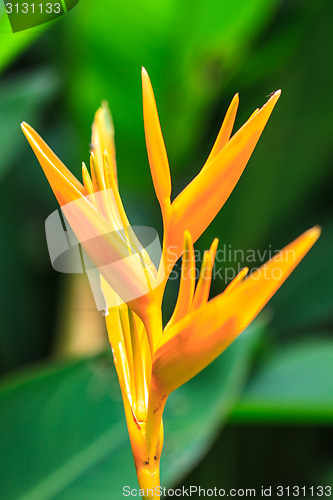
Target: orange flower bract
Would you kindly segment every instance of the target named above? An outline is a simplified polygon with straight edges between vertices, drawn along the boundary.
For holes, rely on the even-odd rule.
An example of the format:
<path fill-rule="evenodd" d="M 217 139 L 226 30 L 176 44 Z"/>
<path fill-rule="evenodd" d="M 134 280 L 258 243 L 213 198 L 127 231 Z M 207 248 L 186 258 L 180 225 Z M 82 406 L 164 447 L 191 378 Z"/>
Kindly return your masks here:
<path fill-rule="evenodd" d="M 256 110 L 245 124 L 232 137 L 232 131 L 239 102 L 238 94 L 233 98 L 213 148 L 200 172 L 175 199 L 171 202 L 171 176 L 153 91 L 147 72 L 143 68 L 142 75 L 144 124 L 148 157 L 155 191 L 162 211 L 164 230 L 162 257 L 157 270 L 129 224 L 118 189 L 113 123 L 106 103 L 97 111 L 93 125 L 90 170 L 83 164 L 81 184 L 31 127 L 23 122 L 22 128 L 39 161 L 65 215 L 87 254 L 100 272 L 101 289 L 109 306 L 106 315 L 106 324 L 122 394 L 130 439 L 140 487 L 146 490 L 159 486 L 159 466 L 163 443 L 162 415 L 169 394 L 196 375 L 224 351 L 257 315 L 316 241 L 320 233 L 319 228 L 309 229 L 247 278 L 248 268 L 243 269 L 221 294 L 209 301 L 211 280 L 218 240 L 214 240 L 209 250 L 205 252 L 197 284 L 194 271 L 196 266 L 193 245 L 221 209 L 241 176 L 280 95 L 280 91 L 275 92 L 261 109 Z M 163 329 L 161 311 L 163 295 L 167 279 L 175 263 L 182 255 L 182 267 L 178 298 L 173 314 Z M 109 259 L 117 262 L 111 269 L 101 264 Z M 147 493 L 147 499 L 155 496 Z"/>

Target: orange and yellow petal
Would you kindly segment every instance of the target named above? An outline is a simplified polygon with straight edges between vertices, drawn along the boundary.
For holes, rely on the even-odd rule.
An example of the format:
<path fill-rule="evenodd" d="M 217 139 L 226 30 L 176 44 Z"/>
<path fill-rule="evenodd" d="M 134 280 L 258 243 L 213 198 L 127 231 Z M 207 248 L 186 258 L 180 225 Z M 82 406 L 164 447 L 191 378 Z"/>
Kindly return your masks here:
<path fill-rule="evenodd" d="M 161 207 L 163 215 L 170 204 L 171 186 L 171 181 L 169 164 L 159 119 L 154 94 L 150 80 L 146 70 L 142 67 L 142 81 L 143 103 L 144 125 L 147 151 L 155 192 Z"/>
<path fill-rule="evenodd" d="M 239 102 L 239 94 L 237 93 L 234 97 L 228 109 L 224 119 L 220 130 L 216 140 L 209 156 L 204 166 L 208 165 L 218 154 L 222 150 L 229 140 L 232 132 L 238 108 Z"/>
<path fill-rule="evenodd" d="M 177 261 L 182 252 L 182 240 L 185 229 L 190 231 L 194 243 L 213 220 L 228 198 L 244 170 L 280 95 L 280 91 L 276 91 L 262 108 L 249 119 L 224 147 L 200 172 L 192 181 L 178 196 L 171 205 L 165 237 L 165 252 L 169 266 Z M 173 249 L 172 253 L 168 252 L 168 247 Z"/>
<path fill-rule="evenodd" d="M 235 286 L 236 286 L 244 280 L 248 273 L 250 268 L 246 267 L 242 269 L 228 285 L 224 291 L 223 293 L 226 294 L 231 292 Z"/>
<path fill-rule="evenodd" d="M 26 123 L 22 122 L 21 127 L 41 166 L 58 201 L 61 206 L 80 198 L 85 195 L 85 188 L 67 168 L 54 153 L 33 128 Z"/>
<path fill-rule="evenodd" d="M 230 344 L 250 323 L 262 309 L 317 240 L 320 234 L 320 229 L 316 227 L 304 233 L 249 276 L 246 280 L 242 281 L 227 294 L 223 293 L 213 299 L 206 304 L 190 313 L 166 332 L 154 356 L 152 374 L 155 385 L 159 388 L 159 392 L 169 393 L 193 377 L 209 364 L 227 348 Z"/>
<path fill-rule="evenodd" d="M 188 231 L 185 231 L 184 238 L 184 249 L 182 257 L 182 262 L 180 282 L 178 295 L 176 304 L 171 318 L 165 329 L 165 331 L 185 316 L 190 309 L 192 303 L 195 286 L 196 278 L 195 255 L 191 235 Z"/>
<path fill-rule="evenodd" d="M 114 127 L 111 114 L 107 103 L 104 101 L 101 106 L 96 112 L 92 128 L 92 150 L 96 158 L 97 167 L 101 176 L 103 176 L 104 151 L 106 152 L 109 158 L 112 174 L 117 185 L 117 177 L 116 156 L 114 138 Z"/>

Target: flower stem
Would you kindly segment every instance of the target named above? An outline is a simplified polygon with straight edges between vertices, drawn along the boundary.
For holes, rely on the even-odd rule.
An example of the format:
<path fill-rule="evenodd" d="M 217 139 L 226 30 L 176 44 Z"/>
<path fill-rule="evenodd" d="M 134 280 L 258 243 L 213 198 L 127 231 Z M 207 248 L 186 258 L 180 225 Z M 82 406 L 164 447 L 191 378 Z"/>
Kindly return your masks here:
<path fill-rule="evenodd" d="M 160 498 L 160 494 L 158 494 L 158 490 L 160 486 L 160 481 L 159 462 L 152 470 L 150 466 L 146 467 L 137 472 L 139 485 L 140 489 L 143 489 L 145 493 L 144 500 L 150 500 Z"/>
<path fill-rule="evenodd" d="M 146 439 L 149 464 L 153 464 L 157 461 L 159 462 L 163 444 L 163 429 L 162 418 L 168 394 L 162 394 L 154 382 L 154 378 L 152 377 L 150 386 L 146 427 Z"/>

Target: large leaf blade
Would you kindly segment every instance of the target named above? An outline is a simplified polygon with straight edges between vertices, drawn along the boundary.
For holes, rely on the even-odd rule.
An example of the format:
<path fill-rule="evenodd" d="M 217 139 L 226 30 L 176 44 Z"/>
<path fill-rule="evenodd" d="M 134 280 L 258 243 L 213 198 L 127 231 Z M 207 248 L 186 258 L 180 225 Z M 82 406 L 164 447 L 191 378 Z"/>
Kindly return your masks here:
<path fill-rule="evenodd" d="M 251 380 L 243 396 L 237 405 L 233 413 L 233 420 L 239 422 L 288 422 L 326 424 L 331 424 L 333 416 L 333 341 L 329 338 L 314 338 L 310 341 L 299 342 L 279 350 L 269 358 L 265 362 Z"/>
<path fill-rule="evenodd" d="M 110 355 L 85 361 L 77 362 L 49 369 L 27 379 L 8 384 L 0 391 L 2 441 L 2 452 L 0 458 L 0 468 L 2 476 L 2 496 L 8 500 L 44 500 L 48 499 L 69 500 L 75 498 L 101 500 L 120 496 L 123 486 L 137 487 L 134 465 L 128 439 L 118 385 Z M 203 373 L 170 400 L 165 418 L 166 436 L 165 452 L 162 461 L 162 482 L 170 484 L 187 472 L 209 447 L 223 419 L 227 417 L 240 391 L 251 356 L 253 346 L 262 328 L 250 330 L 233 345 L 225 354 Z M 202 407 L 203 397 L 206 403 Z"/>

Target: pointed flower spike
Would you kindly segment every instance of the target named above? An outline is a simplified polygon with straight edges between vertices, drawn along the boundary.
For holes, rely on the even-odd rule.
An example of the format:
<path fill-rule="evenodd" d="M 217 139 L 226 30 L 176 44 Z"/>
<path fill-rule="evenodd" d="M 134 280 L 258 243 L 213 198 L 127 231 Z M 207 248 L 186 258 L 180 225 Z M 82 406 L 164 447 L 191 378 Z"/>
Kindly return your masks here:
<path fill-rule="evenodd" d="M 115 362 L 122 369 L 120 374 L 117 369 L 118 377 L 122 377 L 126 382 L 126 390 L 129 395 L 128 399 L 133 410 L 138 420 L 143 420 L 143 411 L 148 400 L 147 391 L 148 391 L 146 373 L 146 363 L 151 367 L 151 360 L 146 355 L 150 353 L 146 333 L 144 339 L 141 330 L 144 329 L 142 322 L 127 306 L 110 286 L 101 275 L 101 289 L 107 304 L 113 304 L 113 307 L 109 308 L 106 315 L 106 324 Z"/>
<path fill-rule="evenodd" d="M 76 178 L 65 166 L 47 145 L 34 129 L 24 122 L 21 125 L 22 130 L 34 152 L 41 166 L 58 201 L 61 206 L 65 204 L 80 198 L 84 195 L 84 187 Z"/>
<path fill-rule="evenodd" d="M 104 168 L 104 176 L 108 199 L 111 212 L 117 221 L 118 230 L 124 228 L 128 239 L 134 251 L 140 252 L 146 265 L 150 268 L 154 276 L 156 275 L 156 270 L 149 256 L 137 238 L 130 224 L 125 211 L 113 173 L 110 168 L 110 160 L 107 152 L 105 149 L 103 156 Z"/>
<path fill-rule="evenodd" d="M 227 294 L 223 293 L 213 299 L 198 309 L 192 311 L 183 319 L 172 327 L 163 337 L 154 357 L 152 372 L 152 384 L 158 388 L 159 394 L 165 396 L 190 379 L 202 370 L 224 351 L 230 344 L 250 323 L 254 319 L 317 240 L 320 234 L 320 228 L 314 227 L 295 240 Z"/>
<path fill-rule="evenodd" d="M 155 283 L 155 277 L 152 267 L 144 266 L 140 252 L 129 252 L 128 241 L 123 231 L 114 231 L 115 227 L 100 213 L 84 194 L 85 189 L 66 168 L 61 162 L 56 161 L 56 156 L 32 128 L 23 123 L 22 128 L 44 171 L 52 189 L 62 207 L 62 211 L 80 243 L 94 265 L 124 302 L 130 302 L 132 308 L 146 324 L 149 317 L 148 311 L 155 299 L 151 293 Z"/>
<path fill-rule="evenodd" d="M 109 157 L 107 151 L 105 150 L 103 155 L 104 169 L 104 177 L 106 185 L 108 199 L 111 212 L 117 222 L 117 226 L 120 230 L 123 228 L 134 252 L 139 252 L 143 260 L 145 266 L 147 266 L 154 277 L 156 277 L 157 273 L 156 269 L 147 252 L 142 246 L 134 232 L 130 224 L 125 211 L 113 173 L 110 168 Z"/>
<path fill-rule="evenodd" d="M 236 302 L 242 304 L 242 311 L 237 314 L 239 333 L 244 330 L 272 297 L 295 268 L 308 252 L 320 236 L 321 230 L 317 225 L 301 235 L 274 256 L 267 262 L 253 273 L 245 280 L 231 291 L 227 296 L 232 302 L 234 311 Z"/>
<path fill-rule="evenodd" d="M 111 288 L 104 278 L 100 276 L 101 284 L 101 288 L 104 295 L 112 295 L 112 303 L 119 304 L 109 310 L 105 317 L 108 335 L 112 351 L 116 369 L 123 396 L 127 398 L 131 406 L 132 404 L 132 398 L 131 391 L 129 366 L 125 344 L 124 333 L 120 318 L 119 312 L 125 305 L 117 294 Z"/>
<path fill-rule="evenodd" d="M 212 258 L 213 266 L 215 261 L 217 249 L 218 248 L 219 240 L 218 238 L 215 238 L 213 241 L 209 250 L 210 250 L 212 254 Z"/>
<path fill-rule="evenodd" d="M 135 322 L 138 333 L 139 341 L 141 347 L 142 363 L 144 367 L 145 377 L 147 384 L 147 391 L 146 398 L 148 401 L 148 389 L 150 381 L 151 371 L 152 360 L 150 350 L 149 343 L 146 331 L 142 321 L 137 315 L 133 313 L 134 322 Z"/>
<path fill-rule="evenodd" d="M 214 145 L 208 158 L 204 166 L 204 167 L 212 160 L 216 157 L 218 153 L 222 150 L 229 140 L 232 132 L 237 112 L 239 103 L 239 94 L 237 93 L 232 100 L 224 119 L 219 133 Z"/>
<path fill-rule="evenodd" d="M 92 149 L 96 158 L 97 167 L 101 176 L 103 176 L 103 159 L 104 151 L 107 152 L 115 180 L 117 185 L 117 177 L 116 156 L 114 138 L 114 127 L 111 114 L 107 102 L 104 101 L 101 106 L 96 112 L 92 128 Z"/>
<path fill-rule="evenodd" d="M 200 271 L 198 282 L 193 299 L 192 305 L 191 306 L 191 310 L 197 309 L 201 305 L 207 302 L 209 295 L 211 281 L 211 277 L 213 264 L 212 259 L 212 255 L 210 251 L 205 251 Z"/>
<path fill-rule="evenodd" d="M 110 285 L 125 302 L 130 302 L 134 311 L 142 318 L 147 314 L 147 309 L 151 304 L 153 299 L 150 295 L 155 279 L 149 268 L 144 267 L 139 253 L 130 251 L 127 238 L 122 231 L 116 231 L 85 197 L 62 207 L 65 216 L 82 246 L 94 265 Z"/>
<path fill-rule="evenodd" d="M 110 159 L 107 151 L 105 150 L 103 154 L 103 167 L 105 184 L 107 191 L 107 196 L 111 213 L 115 221 L 115 223 L 118 229 L 124 229 L 127 239 L 131 246 L 134 252 L 139 252 L 145 266 L 148 268 L 151 275 L 156 279 L 157 271 L 146 250 L 141 244 L 132 228 L 128 219 L 121 199 L 116 181 L 116 179 L 110 166 Z"/>
<path fill-rule="evenodd" d="M 148 74 L 144 68 L 142 68 L 143 109 L 145 134 L 148 156 L 153 182 L 157 198 L 161 207 L 163 215 L 170 205 L 171 187 L 171 181 L 169 165 L 165 146 L 161 130 L 158 114 L 154 95 L 151 83 Z"/>
<path fill-rule="evenodd" d="M 110 165 L 110 159 L 108 154 L 106 150 L 104 150 L 103 157 L 103 168 L 105 184 L 107 191 L 111 211 L 119 216 L 120 227 L 128 228 L 130 225 L 120 196 L 118 187 L 114 173 Z"/>
<path fill-rule="evenodd" d="M 97 164 L 95 156 L 93 150 L 90 155 L 90 165 L 91 177 L 94 190 L 96 194 L 95 198 L 99 212 L 101 213 L 110 224 L 110 229 L 115 230 L 121 229 L 122 225 L 119 225 L 119 214 L 115 207 L 111 205 L 110 198 L 107 193 L 106 188 L 104 176 L 104 169 L 101 173 L 99 167 Z"/>
<path fill-rule="evenodd" d="M 140 466 L 144 461 L 147 454 L 144 438 L 144 424 L 141 420 L 145 415 L 145 401 L 148 401 L 147 386 L 146 381 L 141 379 L 140 374 L 137 378 L 137 373 L 135 368 L 134 379 L 130 377 L 130 372 L 128 354 L 125 348 L 125 337 L 131 335 L 132 332 L 129 333 L 130 323 L 126 317 L 129 311 L 128 307 L 119 298 L 119 305 L 110 309 L 106 317 L 106 323 L 116 369 L 121 389 L 125 413 L 134 459 L 137 466 Z M 115 293 L 102 277 L 101 281 L 102 291 L 107 295 L 114 294 L 116 300 L 117 297 Z M 143 359 L 139 360 L 143 363 Z"/>
<path fill-rule="evenodd" d="M 124 302 L 121 306 L 117 307 L 121 329 L 123 337 L 123 344 L 125 349 L 127 364 L 129 372 L 129 378 L 131 394 L 132 407 L 134 407 L 136 399 L 135 371 L 134 365 L 133 354 L 133 348 L 131 340 L 131 334 L 128 315 L 128 307 Z"/>
<path fill-rule="evenodd" d="M 113 216 L 115 220 L 116 225 L 118 229 L 124 229 L 128 240 L 136 250 L 141 247 L 135 236 L 134 238 L 134 233 L 131 229 L 131 236 L 129 235 L 129 231 L 131 228 L 125 211 L 123 205 L 119 192 L 115 177 L 113 171 L 110 166 L 110 160 L 106 149 L 103 154 L 103 166 L 104 178 L 106 190 L 106 195 L 110 209 L 110 211 Z"/>
<path fill-rule="evenodd" d="M 244 280 L 248 273 L 249 269 L 248 267 L 244 267 L 229 284 L 226 288 L 223 293 L 226 294 L 226 293 L 230 293 L 233 289 L 236 286 Z"/>
<path fill-rule="evenodd" d="M 250 119 L 257 114 L 260 109 L 261 108 L 256 108 L 250 116 L 250 118 L 248 119 Z"/>
<path fill-rule="evenodd" d="M 182 259 L 181 276 L 178 296 L 175 308 L 172 316 L 169 322 L 165 327 L 164 332 L 188 313 L 192 302 L 194 292 L 196 276 L 195 258 L 191 235 L 188 231 L 185 231 L 184 236 L 184 249 Z"/>
<path fill-rule="evenodd" d="M 130 331 L 131 333 L 131 339 L 133 356 L 134 372 L 134 377 L 136 398 L 134 408 L 134 412 L 136 417 L 138 421 L 144 421 L 146 418 L 146 405 L 148 401 L 146 401 L 146 385 L 145 372 L 142 355 L 138 332 L 135 320 L 132 311 L 127 307 Z"/>
<path fill-rule="evenodd" d="M 95 202 L 94 193 L 94 187 L 90 176 L 87 168 L 84 162 L 82 164 L 82 176 L 83 184 L 85 189 L 85 193 L 84 194 L 89 197 L 89 200 L 94 200 Z"/>
<path fill-rule="evenodd" d="M 106 318 L 106 323 L 109 339 L 113 354 L 114 361 L 117 373 L 123 396 L 127 398 L 130 404 L 132 405 L 132 396 L 131 391 L 129 370 L 126 351 L 124 349 L 124 342 L 122 330 L 122 326 L 120 320 L 119 312 L 117 308 L 111 308 Z"/>
<path fill-rule="evenodd" d="M 226 145 L 176 198 L 171 206 L 166 232 L 165 249 L 165 258 L 168 262 L 168 268 L 179 259 L 182 249 L 182 236 L 186 228 L 190 231 L 194 242 L 198 239 L 220 210 L 236 185 L 255 147 L 277 101 L 281 91 L 277 91 L 257 113 L 251 117 L 231 139 Z M 172 253 L 168 252 L 168 248 L 173 248 Z"/>
<path fill-rule="evenodd" d="M 199 278 L 198 282 L 191 307 L 191 311 L 192 310 L 196 309 L 204 304 L 208 301 L 210 290 L 211 285 L 212 273 L 219 239 L 215 238 L 211 246 L 209 251 L 204 253 L 204 256 L 202 264 Z"/>

